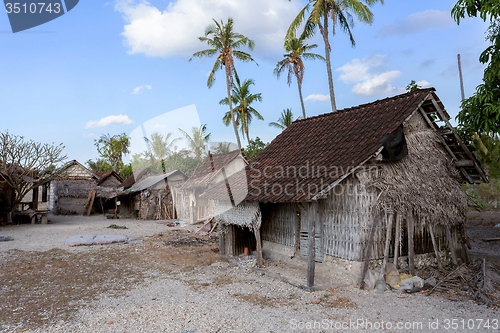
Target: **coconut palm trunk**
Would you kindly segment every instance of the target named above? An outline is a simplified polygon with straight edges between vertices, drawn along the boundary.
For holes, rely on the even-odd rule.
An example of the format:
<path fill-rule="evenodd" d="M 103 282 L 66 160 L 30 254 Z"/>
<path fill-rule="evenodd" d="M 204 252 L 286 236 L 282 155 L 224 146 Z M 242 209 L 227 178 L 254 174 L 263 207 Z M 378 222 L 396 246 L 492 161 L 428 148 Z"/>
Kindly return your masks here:
<path fill-rule="evenodd" d="M 233 106 L 232 107 L 231 91 L 232 87 L 231 86 L 231 82 L 232 74 L 230 68 L 226 64 L 226 80 L 227 86 L 228 102 L 230 110 L 231 118 L 238 146 L 238 147 L 241 151 L 241 143 L 236 122 L 234 115 Z"/>
<path fill-rule="evenodd" d="M 295 74 L 297 79 L 298 88 L 300 100 L 303 114 L 303 119 L 306 119 L 305 107 L 302 94 L 301 85 L 301 80 L 299 80 L 299 74 L 297 70 L 295 70 Z"/>
<path fill-rule="evenodd" d="M 329 86 L 329 90 L 331 103 L 332 107 L 332 112 L 337 112 L 334 90 L 333 79 L 330 56 L 331 50 L 328 37 L 328 15 L 325 10 L 323 17 L 324 21 L 323 25 L 319 24 L 319 28 L 323 38 L 325 46 L 325 55 L 327 70 Z"/>

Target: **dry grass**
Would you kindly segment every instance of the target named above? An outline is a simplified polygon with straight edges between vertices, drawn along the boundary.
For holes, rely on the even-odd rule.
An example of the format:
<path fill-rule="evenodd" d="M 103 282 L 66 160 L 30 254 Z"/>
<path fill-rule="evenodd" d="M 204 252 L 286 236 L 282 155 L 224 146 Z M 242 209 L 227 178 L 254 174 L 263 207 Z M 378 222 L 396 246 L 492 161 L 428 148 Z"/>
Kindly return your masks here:
<path fill-rule="evenodd" d="M 62 319 L 70 319 L 73 313 L 84 304 L 96 299 L 102 294 L 119 295 L 141 283 L 153 269 L 165 275 L 191 270 L 195 267 L 209 265 L 221 259 L 210 249 L 216 245 L 214 240 L 206 236 L 194 236 L 186 232 L 173 232 L 164 235 L 151 237 L 142 242 L 125 245 L 112 245 L 100 247 L 91 247 L 83 253 L 70 253 L 60 249 L 43 252 L 10 251 L 0 259 L 0 325 L 23 323 L 25 328 L 41 326 Z M 172 248 L 164 243 L 184 237 L 196 238 L 196 244 L 189 242 L 180 248 Z"/>
<path fill-rule="evenodd" d="M 261 308 L 268 307 L 273 307 L 286 306 L 291 304 L 290 300 L 285 298 L 269 298 L 255 293 L 253 294 L 243 294 L 237 293 L 232 295 L 240 300 L 241 300 L 252 304 L 256 306 L 260 306 Z"/>

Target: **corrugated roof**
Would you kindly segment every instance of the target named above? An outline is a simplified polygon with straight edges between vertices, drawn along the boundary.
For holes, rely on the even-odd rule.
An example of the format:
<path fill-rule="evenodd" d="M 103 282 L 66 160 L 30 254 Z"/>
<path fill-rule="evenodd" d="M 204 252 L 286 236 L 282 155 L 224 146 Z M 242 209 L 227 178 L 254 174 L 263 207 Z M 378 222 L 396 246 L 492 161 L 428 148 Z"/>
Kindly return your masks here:
<path fill-rule="evenodd" d="M 173 175 L 178 173 L 184 175 L 181 171 L 177 170 L 172 170 L 174 171 L 167 172 L 163 174 L 151 176 L 133 185 L 127 192 L 136 192 L 144 190 L 153 186 L 167 178 Z"/>

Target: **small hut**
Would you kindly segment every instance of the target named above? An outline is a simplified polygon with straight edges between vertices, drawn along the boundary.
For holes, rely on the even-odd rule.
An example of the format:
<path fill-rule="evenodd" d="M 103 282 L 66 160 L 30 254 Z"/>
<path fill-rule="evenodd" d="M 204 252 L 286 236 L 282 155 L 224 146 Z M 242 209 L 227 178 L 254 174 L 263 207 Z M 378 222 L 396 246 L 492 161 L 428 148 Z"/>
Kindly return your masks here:
<path fill-rule="evenodd" d="M 206 191 L 202 196 L 215 202 L 216 218 L 222 225 L 220 248 L 223 254 L 238 255 L 249 236 L 242 230 L 242 226 L 254 231 L 256 237 L 255 248 L 259 251 L 260 240 L 265 255 L 276 253 L 289 256 L 300 256 L 308 260 L 308 285 L 313 286 L 315 261 L 342 267 L 361 277 L 369 262 L 379 261 L 383 268 L 391 257 L 396 265 L 406 265 L 413 274 L 417 265 L 428 264 L 432 261 L 440 267 L 447 252 L 455 263 L 462 257 L 467 261 L 466 230 L 467 199 L 461 188 L 461 182 L 479 183 L 488 180 L 475 157 L 461 140 L 449 122 L 450 118 L 436 94 L 434 88 L 422 89 L 351 108 L 296 121 L 275 138 L 249 165 L 245 171 L 230 177 L 230 187 L 225 182 Z M 238 196 L 244 197 L 238 205 L 226 198 Z"/>
<path fill-rule="evenodd" d="M 247 158 L 241 150 L 234 150 L 230 152 L 218 154 L 209 154 L 188 180 L 178 189 L 174 191 L 175 204 L 179 219 L 190 222 L 200 221 L 214 216 L 214 207 L 204 198 L 200 198 L 200 194 L 202 193 L 213 184 L 216 184 L 226 179 L 239 171 L 244 170 L 248 163 Z"/>
<path fill-rule="evenodd" d="M 172 219 L 176 218 L 177 214 L 175 210 L 172 192 L 183 184 L 187 178 L 180 170 L 174 170 L 158 175 L 152 175 L 136 183 L 120 195 L 120 201 L 128 202 L 127 206 L 123 205 L 124 208 L 128 207 L 130 213 L 136 212 L 138 218 L 148 220 L 159 220 Z"/>
<path fill-rule="evenodd" d="M 97 182 L 100 177 L 75 160 L 71 160 L 57 171 L 58 177 L 50 182 L 48 190 L 48 202 L 47 207 L 52 213 L 61 215 L 74 214 L 84 215 L 85 208 L 89 194 L 96 186 Z"/>

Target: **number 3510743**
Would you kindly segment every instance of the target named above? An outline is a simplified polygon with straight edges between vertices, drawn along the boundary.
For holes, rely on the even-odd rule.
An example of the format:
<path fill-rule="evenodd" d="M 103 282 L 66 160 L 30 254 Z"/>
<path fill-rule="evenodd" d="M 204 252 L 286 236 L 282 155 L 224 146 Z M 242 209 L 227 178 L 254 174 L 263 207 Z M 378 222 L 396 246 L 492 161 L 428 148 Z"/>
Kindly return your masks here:
<path fill-rule="evenodd" d="M 15 3 L 6 3 L 6 10 L 8 14 L 14 13 L 15 14 L 21 13 L 28 14 L 28 13 L 35 14 L 40 14 L 44 12 L 53 13 L 60 13 L 61 9 L 60 3 L 33 3 L 29 4 L 23 3 L 25 4 Z"/>

